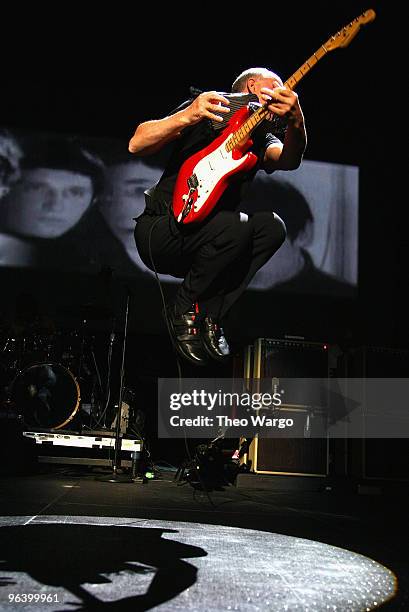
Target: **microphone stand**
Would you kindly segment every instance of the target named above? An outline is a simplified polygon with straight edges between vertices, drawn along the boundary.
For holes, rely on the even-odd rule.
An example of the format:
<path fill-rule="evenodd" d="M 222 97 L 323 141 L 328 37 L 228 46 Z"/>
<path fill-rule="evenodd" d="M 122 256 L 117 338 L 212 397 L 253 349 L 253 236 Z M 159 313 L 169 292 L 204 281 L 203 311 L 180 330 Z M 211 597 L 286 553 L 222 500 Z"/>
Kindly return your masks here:
<path fill-rule="evenodd" d="M 110 335 L 108 351 L 108 359 L 107 376 L 105 390 L 105 404 L 102 416 L 103 416 L 103 420 L 102 429 L 107 429 L 106 422 L 108 408 L 110 400 L 111 393 L 110 389 L 111 379 L 111 366 L 113 346 L 115 338 L 115 319 L 113 319 L 112 331 Z M 102 389 L 101 382 L 100 384 Z"/>
<path fill-rule="evenodd" d="M 115 450 L 113 466 L 113 473 L 110 477 L 99 478 L 99 480 L 110 482 L 134 482 L 134 479 L 127 475 L 117 473 L 119 472 L 121 460 L 120 454 L 122 438 L 120 432 L 121 418 L 122 408 L 123 388 L 125 365 L 126 341 L 127 337 L 128 319 L 130 296 L 130 292 L 128 288 L 126 301 L 125 314 L 124 333 L 122 347 L 122 358 L 120 376 L 120 387 L 118 411 L 116 421 Z"/>

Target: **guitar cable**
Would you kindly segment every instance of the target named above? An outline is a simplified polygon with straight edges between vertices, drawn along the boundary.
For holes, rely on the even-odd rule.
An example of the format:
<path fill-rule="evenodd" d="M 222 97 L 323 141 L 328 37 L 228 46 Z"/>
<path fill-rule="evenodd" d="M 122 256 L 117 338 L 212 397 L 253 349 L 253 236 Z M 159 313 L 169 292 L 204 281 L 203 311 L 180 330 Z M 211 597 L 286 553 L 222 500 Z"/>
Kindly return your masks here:
<path fill-rule="evenodd" d="M 164 316 L 168 332 L 171 339 L 172 345 L 175 349 L 175 344 L 172 333 L 167 313 L 167 305 L 161 282 L 154 262 L 151 243 L 153 230 L 158 223 L 164 218 L 160 215 L 152 224 L 149 230 L 148 241 L 148 249 L 150 261 L 157 281 L 162 301 Z M 202 477 L 200 469 L 198 469 L 197 473 L 202 489 L 205 493 L 212 508 L 215 509 L 216 507 L 211 497 L 208 489 Z M 185 424 L 183 426 L 184 442 L 189 464 L 192 464 L 193 458 L 188 443 Z M 182 384 L 183 380 L 182 375 L 182 369 L 180 361 L 175 350 L 176 358 L 176 362 L 178 371 L 179 393 L 182 394 Z M 169 207 L 167 206 L 168 215 L 170 215 Z M 194 499 L 196 494 L 196 489 L 194 489 Z"/>
<path fill-rule="evenodd" d="M 175 345 L 170 325 L 167 313 L 167 304 L 163 289 L 162 284 L 160 280 L 159 275 L 154 262 L 152 251 L 152 247 L 151 243 L 153 230 L 158 223 L 164 217 L 159 216 L 152 224 L 149 230 L 148 241 L 148 249 L 150 261 L 153 269 L 158 286 L 161 297 L 163 308 L 163 312 L 168 333 L 171 340 L 172 346 L 176 346 Z M 177 364 L 179 376 L 181 379 L 181 368 L 180 363 L 177 357 Z"/>
<path fill-rule="evenodd" d="M 178 369 L 179 392 L 182 393 L 182 369 L 180 361 L 176 353 L 175 346 L 175 342 L 172 333 L 167 311 L 167 305 L 166 300 L 161 282 L 154 262 L 151 243 L 153 230 L 158 223 L 164 218 L 160 215 L 152 224 L 149 230 L 148 241 L 148 249 L 150 261 L 156 278 L 163 306 L 164 317 L 168 333 L 173 347 L 175 351 L 177 369 Z M 193 460 L 187 441 L 186 428 L 183 426 L 185 446 L 189 461 Z M 169 208 L 167 205 L 168 215 L 170 214 Z"/>
<path fill-rule="evenodd" d="M 160 279 L 153 259 L 152 249 L 151 244 L 153 229 L 163 217 L 159 216 L 152 224 L 149 230 L 148 241 L 148 249 L 150 261 L 158 284 L 164 310 L 164 316 L 167 328 L 173 347 L 175 347 L 175 345 L 171 329 L 166 310 L 167 306 L 165 297 Z M 210 495 L 199 469 L 196 471 L 201 484 L 202 489 L 205 493 L 212 508 L 216 508 L 216 507 Z M 188 444 L 185 425 L 183 425 L 184 439 L 185 447 L 189 462 L 191 465 L 193 458 Z M 178 370 L 179 392 L 182 393 L 182 370 L 179 358 L 176 354 L 176 362 Z M 169 206 L 167 207 L 168 215 L 170 214 Z M 194 496 L 196 490 L 194 488 Z"/>

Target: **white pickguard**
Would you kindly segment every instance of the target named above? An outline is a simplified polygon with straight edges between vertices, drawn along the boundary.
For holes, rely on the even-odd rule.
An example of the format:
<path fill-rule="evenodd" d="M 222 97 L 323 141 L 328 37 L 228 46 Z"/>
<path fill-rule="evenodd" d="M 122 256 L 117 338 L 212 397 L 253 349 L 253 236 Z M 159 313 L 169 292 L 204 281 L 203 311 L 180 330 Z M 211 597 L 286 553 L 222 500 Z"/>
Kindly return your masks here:
<path fill-rule="evenodd" d="M 197 198 L 194 204 L 193 209 L 196 214 L 199 211 L 209 198 L 218 182 L 227 174 L 233 170 L 238 168 L 246 162 L 247 156 L 245 155 L 238 159 L 233 159 L 231 151 L 226 151 L 226 140 L 219 147 L 200 160 L 191 173 L 196 175 L 198 181 L 197 194 Z M 188 197 L 188 194 L 182 196 L 185 201 Z"/>

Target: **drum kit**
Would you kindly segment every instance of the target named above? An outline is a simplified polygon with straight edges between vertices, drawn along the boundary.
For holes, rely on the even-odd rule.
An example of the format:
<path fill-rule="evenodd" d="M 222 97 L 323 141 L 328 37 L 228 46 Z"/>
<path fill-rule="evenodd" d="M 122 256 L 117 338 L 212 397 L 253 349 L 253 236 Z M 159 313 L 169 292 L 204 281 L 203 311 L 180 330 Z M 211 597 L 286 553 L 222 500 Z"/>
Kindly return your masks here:
<path fill-rule="evenodd" d="M 76 424 L 76 429 L 82 429 L 85 421 L 88 428 L 99 426 L 105 427 L 104 393 L 94 347 L 95 338 L 88 329 L 88 319 L 82 318 L 82 325 L 80 329 L 65 331 L 44 331 L 31 324 L 28 330 L 7 330 L 3 335 L 0 351 L 0 389 L 2 405 L 19 414 L 26 428 L 35 429 L 60 429 L 72 427 Z M 91 310 L 80 313 L 91 318 Z"/>

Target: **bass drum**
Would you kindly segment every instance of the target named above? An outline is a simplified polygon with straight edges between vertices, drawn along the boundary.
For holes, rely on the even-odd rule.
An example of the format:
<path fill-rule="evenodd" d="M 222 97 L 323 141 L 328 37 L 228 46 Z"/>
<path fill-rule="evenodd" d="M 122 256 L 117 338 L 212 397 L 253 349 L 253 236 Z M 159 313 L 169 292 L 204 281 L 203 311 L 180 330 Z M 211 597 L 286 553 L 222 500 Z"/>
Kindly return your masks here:
<path fill-rule="evenodd" d="M 60 429 L 66 426 L 74 417 L 79 409 L 80 401 L 80 391 L 78 383 L 72 373 L 66 368 L 60 364 L 54 363 L 39 363 L 30 366 L 21 371 L 14 380 L 11 387 L 11 400 L 19 413 L 23 416 L 25 428 Z"/>

